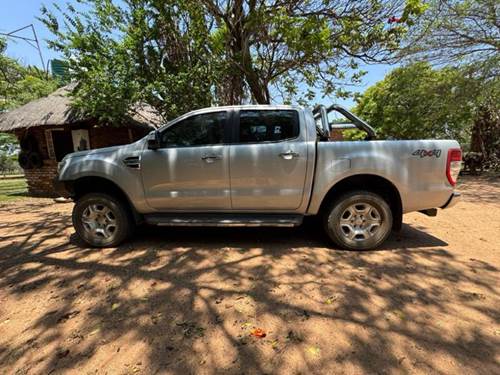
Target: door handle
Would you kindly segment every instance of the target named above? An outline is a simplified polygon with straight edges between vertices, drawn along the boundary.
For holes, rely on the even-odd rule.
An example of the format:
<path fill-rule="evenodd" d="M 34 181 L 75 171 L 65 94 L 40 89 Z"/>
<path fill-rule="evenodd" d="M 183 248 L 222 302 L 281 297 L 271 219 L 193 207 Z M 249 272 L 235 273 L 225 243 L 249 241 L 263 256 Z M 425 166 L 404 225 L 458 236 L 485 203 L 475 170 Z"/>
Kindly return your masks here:
<path fill-rule="evenodd" d="M 215 161 L 223 159 L 221 155 L 204 155 L 200 158 L 204 161 L 208 163 L 213 163 Z"/>
<path fill-rule="evenodd" d="M 284 152 L 279 154 L 279 156 L 286 160 L 290 160 L 296 157 L 298 157 L 301 155 L 291 150 L 288 151 Z"/>

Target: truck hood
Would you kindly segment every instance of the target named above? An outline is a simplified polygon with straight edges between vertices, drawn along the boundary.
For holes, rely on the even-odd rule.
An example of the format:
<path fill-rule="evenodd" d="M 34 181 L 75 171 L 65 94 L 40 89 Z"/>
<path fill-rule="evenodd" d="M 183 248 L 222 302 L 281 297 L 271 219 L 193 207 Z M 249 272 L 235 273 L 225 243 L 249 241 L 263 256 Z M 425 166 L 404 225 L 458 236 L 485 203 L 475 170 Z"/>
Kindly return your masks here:
<path fill-rule="evenodd" d="M 127 145 L 125 146 L 115 146 L 103 148 L 88 150 L 80 151 L 69 154 L 64 157 L 64 159 L 70 159 L 78 157 L 82 157 L 90 155 L 104 154 L 111 153 L 115 152 L 124 147 L 129 146 Z"/>
<path fill-rule="evenodd" d="M 77 158 L 86 157 L 97 155 L 102 156 L 120 152 L 121 153 L 125 153 L 135 151 L 142 148 L 141 146 L 144 141 L 140 140 L 131 144 L 122 145 L 96 149 L 75 152 L 67 155 L 63 158 L 63 162 L 64 161 Z"/>

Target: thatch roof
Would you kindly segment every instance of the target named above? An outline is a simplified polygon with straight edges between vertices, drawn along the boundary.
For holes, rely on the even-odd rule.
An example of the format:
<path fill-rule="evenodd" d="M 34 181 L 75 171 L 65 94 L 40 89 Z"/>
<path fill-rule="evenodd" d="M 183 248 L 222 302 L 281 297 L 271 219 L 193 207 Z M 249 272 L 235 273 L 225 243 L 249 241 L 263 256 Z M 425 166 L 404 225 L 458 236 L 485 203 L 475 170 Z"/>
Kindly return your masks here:
<path fill-rule="evenodd" d="M 31 127 L 41 126 L 73 124 L 92 119 L 80 115 L 71 106 L 71 99 L 69 94 L 74 89 L 74 84 L 70 84 L 59 89 L 47 96 L 30 102 L 16 109 L 0 114 L 0 131 L 7 132 L 19 129 L 23 129 Z M 161 117 L 154 108 L 146 104 L 138 104 L 130 110 L 128 115 L 129 125 L 133 125 L 143 127 L 152 127 L 157 128 L 162 124 Z"/>

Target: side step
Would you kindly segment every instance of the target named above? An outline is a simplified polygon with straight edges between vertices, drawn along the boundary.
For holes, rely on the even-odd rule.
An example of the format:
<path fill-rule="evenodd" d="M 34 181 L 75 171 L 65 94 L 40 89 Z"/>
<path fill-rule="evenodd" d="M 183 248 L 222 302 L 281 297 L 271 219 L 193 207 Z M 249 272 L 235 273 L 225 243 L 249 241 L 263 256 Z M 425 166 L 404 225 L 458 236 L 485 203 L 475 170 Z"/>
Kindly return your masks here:
<path fill-rule="evenodd" d="M 145 220 L 147 224 L 162 226 L 200 226 L 235 227 L 258 227 L 262 226 L 279 227 L 292 227 L 300 225 L 303 219 L 303 215 L 269 214 L 234 214 L 206 213 L 202 214 L 182 213 L 167 213 L 163 214 L 149 214 L 145 215 Z"/>

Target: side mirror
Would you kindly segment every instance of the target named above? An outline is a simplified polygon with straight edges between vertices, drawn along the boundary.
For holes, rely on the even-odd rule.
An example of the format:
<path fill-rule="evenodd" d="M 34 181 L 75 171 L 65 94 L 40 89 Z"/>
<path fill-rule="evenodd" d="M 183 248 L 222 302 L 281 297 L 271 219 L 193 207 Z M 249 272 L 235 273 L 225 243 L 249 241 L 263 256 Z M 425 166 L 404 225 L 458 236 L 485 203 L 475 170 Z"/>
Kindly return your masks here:
<path fill-rule="evenodd" d="M 160 144 L 158 132 L 156 131 L 149 136 L 147 142 L 148 149 L 152 150 L 156 150 L 160 148 Z"/>

